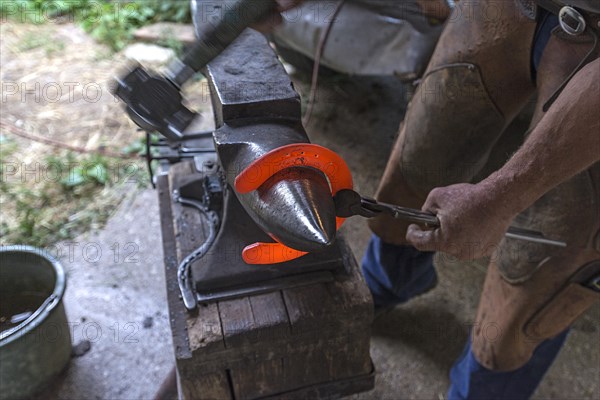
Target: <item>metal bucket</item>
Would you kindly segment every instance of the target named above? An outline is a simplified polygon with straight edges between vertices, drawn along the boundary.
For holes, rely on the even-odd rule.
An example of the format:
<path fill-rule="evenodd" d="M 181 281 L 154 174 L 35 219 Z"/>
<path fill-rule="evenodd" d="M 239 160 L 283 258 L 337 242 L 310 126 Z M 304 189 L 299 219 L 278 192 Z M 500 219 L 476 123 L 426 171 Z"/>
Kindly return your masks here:
<path fill-rule="evenodd" d="M 0 246 L 0 399 L 16 399 L 29 397 L 41 389 L 62 371 L 69 361 L 71 352 L 71 337 L 62 300 L 66 285 L 66 278 L 63 268 L 57 261 L 42 250 L 26 246 Z"/>

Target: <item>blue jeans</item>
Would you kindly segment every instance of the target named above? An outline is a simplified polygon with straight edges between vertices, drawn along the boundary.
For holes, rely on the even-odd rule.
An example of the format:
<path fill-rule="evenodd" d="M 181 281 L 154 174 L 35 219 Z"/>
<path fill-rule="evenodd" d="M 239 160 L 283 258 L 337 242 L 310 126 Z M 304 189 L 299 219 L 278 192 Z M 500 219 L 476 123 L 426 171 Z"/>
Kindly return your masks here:
<path fill-rule="evenodd" d="M 542 342 L 536 349 L 530 360 L 522 367 L 514 371 L 502 372 L 488 370 L 477 361 L 472 353 L 470 339 L 467 343 L 462 354 L 451 369 L 450 376 L 451 384 L 447 396 L 448 400 L 471 399 L 480 399 L 484 400 L 499 399 L 515 400 L 528 399 L 535 390 L 562 347 L 568 334 L 567 330 L 551 339 Z"/>
<path fill-rule="evenodd" d="M 386 307 L 403 303 L 424 292 L 436 284 L 437 276 L 433 263 L 433 253 L 427 252 L 421 252 L 410 246 L 398 246 L 385 243 L 377 235 L 373 234 L 362 262 L 363 274 L 370 289 L 376 307 Z"/>
<path fill-rule="evenodd" d="M 527 364 L 517 370 L 509 372 L 499 372 L 489 370 L 479 364 L 473 355 L 470 340 L 466 345 L 463 353 L 453 367 L 450 374 L 451 384 L 448 394 L 448 400 L 461 399 L 508 399 L 506 400 L 526 399 L 531 396 L 561 348 L 567 335 L 567 330 L 556 337 L 540 344 Z M 362 262 L 363 273 L 370 289 L 376 307 L 385 307 L 403 303 L 431 288 L 438 281 L 433 262 L 433 253 L 421 252 L 410 246 L 398 246 L 385 243 L 377 236 L 373 234 Z"/>

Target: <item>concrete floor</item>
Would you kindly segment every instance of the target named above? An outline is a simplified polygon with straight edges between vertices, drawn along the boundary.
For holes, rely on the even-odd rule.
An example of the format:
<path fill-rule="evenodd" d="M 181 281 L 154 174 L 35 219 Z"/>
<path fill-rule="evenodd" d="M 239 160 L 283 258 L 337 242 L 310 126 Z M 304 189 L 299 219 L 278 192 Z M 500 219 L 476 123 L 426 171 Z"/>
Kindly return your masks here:
<path fill-rule="evenodd" d="M 145 190 L 127 198 L 103 231 L 77 238 L 74 258 L 62 258 L 69 274 L 65 303 L 69 320 L 74 326 L 74 343 L 87 338 L 91 343 L 91 350 L 82 356 L 73 359 L 68 370 L 39 398 L 82 399 L 150 399 L 172 364 L 172 351 L 166 306 L 161 243 L 156 192 Z M 448 385 L 448 371 L 454 359 L 460 352 L 473 319 L 485 270 L 481 263 L 445 263 L 439 266 L 439 284 L 436 290 L 394 310 L 374 323 L 371 353 L 377 370 L 376 387 L 373 391 L 354 396 L 355 399 L 443 399 Z M 314 141 L 340 152 L 354 170 L 358 190 L 367 195 L 373 194 L 406 104 L 404 88 L 392 80 L 354 80 L 334 78 L 322 82 L 322 102 L 316 110 L 309 132 Z M 600 341 L 600 307 L 594 307 L 575 326 L 562 353 L 535 395 L 536 399 L 600 399 L 600 353 L 597 345 Z M 344 227 L 357 256 L 361 256 L 369 236 L 365 221 L 355 218 Z M 103 251 L 98 261 L 90 262 L 95 256 L 81 251 L 89 243 Z M 306 90 L 304 79 L 297 82 L 301 91 Z"/>
<path fill-rule="evenodd" d="M 69 367 L 51 388 L 39 396 L 39 399 L 150 399 L 174 362 L 167 307 L 157 197 L 153 190 L 148 189 L 128 196 L 102 231 L 77 238 L 73 242 L 59 244 L 57 248 L 63 250 L 64 256 L 61 261 L 68 273 L 67 290 L 64 300 L 68 319 L 73 333 L 74 345 L 88 339 L 92 348 L 86 354 L 72 359 Z M 69 249 L 73 249 L 73 257 L 69 257 Z"/>

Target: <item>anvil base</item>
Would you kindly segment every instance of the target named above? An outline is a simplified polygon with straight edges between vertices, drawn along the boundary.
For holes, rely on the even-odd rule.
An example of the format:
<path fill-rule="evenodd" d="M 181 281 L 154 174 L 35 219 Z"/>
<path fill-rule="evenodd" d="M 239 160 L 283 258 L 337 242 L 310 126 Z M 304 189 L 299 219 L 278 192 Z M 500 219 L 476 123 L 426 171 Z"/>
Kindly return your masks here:
<path fill-rule="evenodd" d="M 332 253 L 300 258 L 293 268 L 302 268 L 309 264 L 306 275 L 325 273 L 329 276 L 327 283 L 305 281 L 301 286 L 287 285 L 257 291 L 251 294 L 239 293 L 236 298 L 221 298 L 209 303 L 201 303 L 194 313 L 188 313 L 181 300 L 177 280 L 177 264 L 202 241 L 202 236 L 193 233 L 202 231 L 201 220 L 196 210 L 184 208 L 172 202 L 172 191 L 179 183 L 192 181 L 196 170 L 192 163 L 182 162 L 171 167 L 168 175 L 160 175 L 157 180 L 159 193 L 170 319 L 176 358 L 180 399 L 251 399 L 275 397 L 280 398 L 324 398 L 337 397 L 371 389 L 374 384 L 374 374 L 369 352 L 370 327 L 373 316 L 373 306 L 370 294 L 350 249 L 340 240 Z M 263 285 L 260 280 L 252 281 L 262 271 L 256 267 L 255 274 L 248 274 L 246 288 Z M 276 272 L 280 266 L 271 271 L 266 267 L 267 275 Z M 236 224 L 244 221 L 235 217 Z"/>

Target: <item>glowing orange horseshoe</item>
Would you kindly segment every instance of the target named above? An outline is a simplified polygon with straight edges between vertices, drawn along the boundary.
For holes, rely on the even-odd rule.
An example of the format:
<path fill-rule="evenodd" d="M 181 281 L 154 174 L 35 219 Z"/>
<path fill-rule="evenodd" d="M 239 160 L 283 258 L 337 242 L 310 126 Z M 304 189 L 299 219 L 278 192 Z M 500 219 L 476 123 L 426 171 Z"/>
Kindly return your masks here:
<path fill-rule="evenodd" d="M 311 144 L 292 144 L 275 149 L 254 161 L 236 177 L 234 185 L 237 192 L 243 194 L 257 189 L 272 176 L 283 169 L 295 167 L 311 167 L 319 170 L 327 176 L 333 196 L 342 189 L 353 189 L 353 182 L 351 173 L 345 161 L 336 153 L 319 145 Z M 288 247 L 281 243 L 255 243 L 246 247 L 242 253 L 243 260 L 248 264 L 255 265 L 276 264 L 293 260 L 307 254 L 307 253 Z M 335 222 L 338 230 L 346 219 L 337 217 Z"/>

